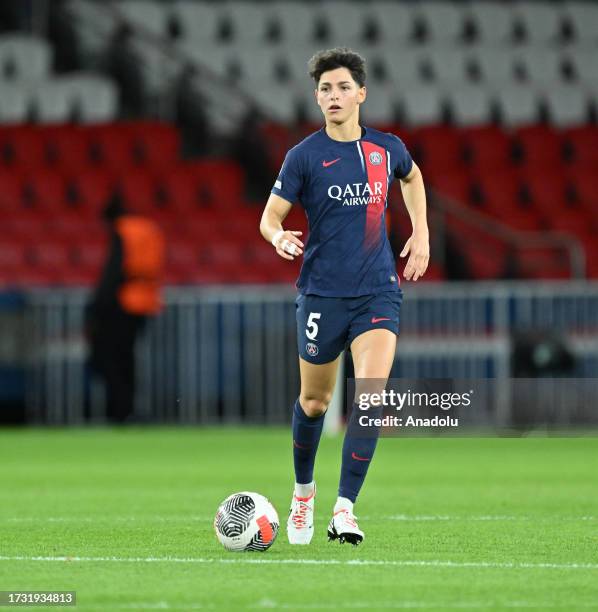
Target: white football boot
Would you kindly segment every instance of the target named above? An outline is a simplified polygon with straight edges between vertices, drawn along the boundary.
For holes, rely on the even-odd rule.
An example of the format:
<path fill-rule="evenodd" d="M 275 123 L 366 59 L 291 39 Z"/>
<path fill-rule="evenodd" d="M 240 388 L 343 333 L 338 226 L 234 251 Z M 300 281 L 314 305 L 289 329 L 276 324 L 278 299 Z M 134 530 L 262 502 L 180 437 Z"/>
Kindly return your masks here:
<path fill-rule="evenodd" d="M 329 541 L 338 539 L 341 544 L 347 542 L 357 546 L 364 540 L 364 533 L 359 528 L 357 524 L 356 519 L 351 510 L 344 508 L 334 512 L 333 516 L 328 526 L 328 537 Z"/>
<path fill-rule="evenodd" d="M 288 539 L 290 544 L 305 545 L 309 544 L 313 536 L 314 528 L 313 522 L 314 514 L 314 503 L 316 490 L 314 482 L 313 492 L 307 497 L 298 497 L 294 491 L 287 523 L 287 529 Z"/>

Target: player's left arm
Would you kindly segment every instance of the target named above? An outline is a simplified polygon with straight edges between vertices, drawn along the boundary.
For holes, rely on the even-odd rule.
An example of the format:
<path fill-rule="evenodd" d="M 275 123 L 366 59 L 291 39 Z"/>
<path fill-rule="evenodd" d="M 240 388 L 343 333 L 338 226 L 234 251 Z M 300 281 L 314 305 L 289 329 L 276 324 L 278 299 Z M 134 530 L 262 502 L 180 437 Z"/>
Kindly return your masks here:
<path fill-rule="evenodd" d="M 406 280 L 416 281 L 423 276 L 428 266 L 429 258 L 429 233 L 427 221 L 426 202 L 426 197 L 422 173 L 414 161 L 408 174 L 400 180 L 402 194 L 412 225 L 412 233 L 400 254 L 401 259 L 409 255 L 403 274 Z"/>

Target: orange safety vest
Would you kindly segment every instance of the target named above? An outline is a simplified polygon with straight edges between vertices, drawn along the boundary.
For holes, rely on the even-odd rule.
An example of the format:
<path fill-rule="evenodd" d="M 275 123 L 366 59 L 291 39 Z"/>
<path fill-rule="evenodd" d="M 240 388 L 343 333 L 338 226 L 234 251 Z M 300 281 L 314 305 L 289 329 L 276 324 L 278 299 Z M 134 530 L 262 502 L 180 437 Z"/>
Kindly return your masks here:
<path fill-rule="evenodd" d="M 160 282 L 164 265 L 165 253 L 165 243 L 163 234 L 157 224 L 151 220 L 143 217 L 131 215 L 126 215 L 119 218 L 116 222 L 116 230 L 121 239 L 123 247 L 123 268 L 125 280 L 119 290 L 118 297 L 121 307 L 128 313 L 138 315 L 155 315 L 162 309 Z"/>

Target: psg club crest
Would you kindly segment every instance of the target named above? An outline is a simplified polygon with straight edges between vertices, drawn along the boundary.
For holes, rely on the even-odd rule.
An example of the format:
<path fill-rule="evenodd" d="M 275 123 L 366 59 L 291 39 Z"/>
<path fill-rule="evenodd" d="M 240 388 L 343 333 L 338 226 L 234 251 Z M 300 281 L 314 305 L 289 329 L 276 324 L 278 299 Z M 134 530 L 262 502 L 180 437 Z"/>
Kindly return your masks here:
<path fill-rule="evenodd" d="M 382 156 L 379 152 L 375 151 L 369 154 L 369 160 L 372 165 L 379 165 L 383 162 Z"/>
<path fill-rule="evenodd" d="M 319 350 L 317 345 L 313 343 L 310 342 L 306 344 L 306 350 L 308 355 L 312 357 L 314 357 L 318 354 Z"/>

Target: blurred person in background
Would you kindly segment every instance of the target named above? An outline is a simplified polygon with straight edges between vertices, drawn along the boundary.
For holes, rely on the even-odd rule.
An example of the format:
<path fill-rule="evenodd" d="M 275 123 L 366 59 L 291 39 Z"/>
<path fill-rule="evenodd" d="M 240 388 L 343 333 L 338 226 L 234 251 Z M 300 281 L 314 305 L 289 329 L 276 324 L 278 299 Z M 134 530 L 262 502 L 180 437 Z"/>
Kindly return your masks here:
<path fill-rule="evenodd" d="M 109 251 L 99 282 L 86 308 L 86 333 L 90 346 L 90 361 L 92 369 L 102 380 L 105 386 L 106 416 L 110 422 L 119 423 L 132 420 L 134 415 L 135 379 L 135 343 L 148 318 L 159 313 L 161 309 L 160 282 L 164 261 L 165 244 L 162 231 L 152 220 L 126 211 L 121 196 L 115 192 L 103 212 L 103 217 L 108 226 L 110 237 Z"/>
<path fill-rule="evenodd" d="M 325 119 L 325 127 L 312 134 L 288 152 L 263 213 L 260 229 L 264 238 L 272 243 L 280 257 L 290 260 L 303 254 L 304 245 L 299 238 L 301 232 L 285 230 L 282 225 L 294 202 L 300 201 L 308 217 L 309 237 L 297 286 L 299 291 L 296 305 L 301 391 L 293 409 L 292 425 L 295 484 L 287 526 L 290 544 L 309 544 L 313 534 L 314 497 L 316 492 L 313 470 L 325 414 L 334 389 L 341 351 L 347 346 L 351 348 L 358 388 L 362 383 L 385 386 L 395 355 L 402 296 L 394 256 L 386 234 L 385 218 L 388 190 L 393 179 L 399 179 L 403 196 L 412 223 L 412 232 L 401 253 L 401 257 L 409 256 L 404 272 L 406 280 L 418 280 L 426 271 L 429 258 L 429 237 L 426 212 L 426 199 L 422 174 L 398 136 L 359 125 L 359 108 L 366 98 L 364 59 L 344 47 L 317 53 L 309 62 L 309 71 L 316 84 L 315 97 Z M 354 403 L 344 442 L 338 496 L 328 528 L 329 539 L 358 545 L 365 536 L 357 524 L 353 509 L 375 451 L 379 430 L 372 427 L 367 438 L 354 435 L 358 411 Z"/>

